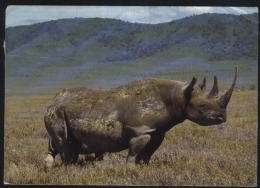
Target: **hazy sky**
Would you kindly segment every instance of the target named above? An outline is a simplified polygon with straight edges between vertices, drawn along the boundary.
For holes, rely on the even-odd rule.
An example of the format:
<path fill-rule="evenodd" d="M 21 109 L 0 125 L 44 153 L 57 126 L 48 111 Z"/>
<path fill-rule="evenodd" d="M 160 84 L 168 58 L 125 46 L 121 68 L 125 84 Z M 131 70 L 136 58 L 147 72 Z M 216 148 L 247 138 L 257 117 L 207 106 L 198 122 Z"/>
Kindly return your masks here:
<path fill-rule="evenodd" d="M 90 18 L 96 17 L 107 18 L 113 18 L 131 22 L 146 23 L 158 23 L 167 22 L 189 16 L 194 15 L 205 13 L 222 13 L 239 15 L 242 14 L 248 14 L 258 12 L 258 7 L 196 7 L 192 6 L 188 7 L 168 6 L 131 6 L 91 6 L 29 6 L 9 6 L 6 10 L 6 27 L 21 25 L 27 25 L 35 23 L 66 18 L 73 18 L 77 17 Z"/>

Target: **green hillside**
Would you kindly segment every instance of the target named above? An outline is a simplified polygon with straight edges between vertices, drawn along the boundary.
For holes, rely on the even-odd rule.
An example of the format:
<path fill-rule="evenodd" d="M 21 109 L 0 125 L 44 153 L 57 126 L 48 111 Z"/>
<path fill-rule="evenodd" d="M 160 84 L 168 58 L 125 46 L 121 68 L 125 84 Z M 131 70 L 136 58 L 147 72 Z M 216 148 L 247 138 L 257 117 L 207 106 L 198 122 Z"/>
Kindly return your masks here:
<path fill-rule="evenodd" d="M 218 75 L 222 88 L 228 87 L 232 81 L 234 65 L 239 65 L 239 75 L 238 86 L 247 88 L 251 85 L 257 85 L 258 29 L 258 14 L 240 16 L 216 14 L 203 14 L 161 24 L 142 24 L 125 22 L 113 19 L 92 18 L 88 19 L 78 18 L 52 21 L 25 26 L 11 27 L 6 29 L 6 90 L 6 94 L 37 93 L 48 93 L 56 92 L 62 88 L 66 87 L 87 86 L 107 88 L 117 86 L 144 77 L 157 77 L 189 81 L 195 75 L 199 80 L 208 75 L 210 84 L 214 75 Z"/>

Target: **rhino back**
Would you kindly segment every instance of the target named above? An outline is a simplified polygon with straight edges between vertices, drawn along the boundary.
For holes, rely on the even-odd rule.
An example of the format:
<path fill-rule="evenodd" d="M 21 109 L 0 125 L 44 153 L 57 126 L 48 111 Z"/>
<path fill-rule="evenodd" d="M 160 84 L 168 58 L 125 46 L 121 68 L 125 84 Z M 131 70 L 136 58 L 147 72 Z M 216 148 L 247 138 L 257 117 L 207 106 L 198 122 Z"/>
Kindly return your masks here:
<path fill-rule="evenodd" d="M 168 88 L 171 88 L 170 86 L 177 84 L 168 81 L 164 84 L 166 85 L 163 89 L 162 84 L 164 80 L 152 79 L 145 79 L 136 81 L 124 86 L 119 87 L 107 90 L 88 90 L 77 95 L 74 94 L 67 102 L 62 105 L 66 110 L 67 114 L 70 116 L 69 119 L 74 119 L 87 120 L 92 124 L 96 122 L 101 120 L 108 121 L 118 121 L 122 124 L 130 126 L 140 126 L 143 124 L 150 124 L 157 119 L 163 119 L 166 114 L 169 113 L 169 108 L 171 108 L 171 104 L 169 102 L 171 96 Z M 167 88 L 167 84 L 171 85 Z M 169 91 L 162 91 L 167 89 Z"/>

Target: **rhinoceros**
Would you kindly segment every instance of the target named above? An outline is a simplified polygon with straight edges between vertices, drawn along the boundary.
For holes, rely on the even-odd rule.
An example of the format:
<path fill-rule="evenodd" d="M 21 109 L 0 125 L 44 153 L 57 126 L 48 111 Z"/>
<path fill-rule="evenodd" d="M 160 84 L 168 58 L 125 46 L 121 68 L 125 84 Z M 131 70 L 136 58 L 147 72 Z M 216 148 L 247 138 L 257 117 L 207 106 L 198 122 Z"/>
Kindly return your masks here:
<path fill-rule="evenodd" d="M 230 88 L 222 95 L 218 97 L 218 88 L 217 77 L 214 75 L 214 80 L 213 87 L 207 95 L 205 91 L 206 85 L 206 77 L 201 84 L 196 84 L 197 80 L 194 76 L 189 83 L 172 80 L 153 78 L 147 78 L 135 81 L 125 85 L 109 89 L 76 88 L 66 89 L 56 95 L 51 105 L 47 108 L 47 112 L 44 117 L 45 126 L 51 138 L 49 142 L 48 155 L 45 160 L 45 168 L 53 167 L 55 155 L 60 154 L 62 162 L 66 164 L 76 162 L 79 154 L 86 154 L 95 153 L 97 158 L 102 159 L 105 152 L 118 152 L 128 149 L 127 162 L 132 162 L 137 164 L 143 162 L 148 164 L 151 157 L 163 141 L 166 131 L 187 119 L 198 124 L 203 126 L 216 125 L 225 122 L 227 118 L 226 109 L 234 89 L 237 77 L 237 67 L 235 67 L 235 74 L 233 82 Z"/>

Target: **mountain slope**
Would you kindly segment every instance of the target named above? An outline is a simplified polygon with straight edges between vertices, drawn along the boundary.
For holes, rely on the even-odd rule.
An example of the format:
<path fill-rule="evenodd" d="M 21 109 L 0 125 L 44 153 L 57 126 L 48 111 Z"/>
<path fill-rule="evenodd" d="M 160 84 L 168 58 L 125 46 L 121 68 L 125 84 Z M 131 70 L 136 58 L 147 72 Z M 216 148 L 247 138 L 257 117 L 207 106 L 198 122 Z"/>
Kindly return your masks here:
<path fill-rule="evenodd" d="M 219 59 L 234 58 L 242 56 L 249 56 L 256 55 L 254 51 L 250 51 L 256 47 L 257 24 L 244 16 L 225 15 L 213 14 L 202 14 L 204 15 L 195 16 L 167 23 L 151 25 L 146 24 L 134 24 L 112 19 L 102 19 L 98 18 L 90 19 L 82 19 L 78 18 L 72 19 L 66 19 L 42 23 L 29 26 L 21 26 L 7 29 L 6 34 L 7 48 L 7 52 L 32 54 L 45 54 L 52 51 L 59 52 L 67 48 L 82 48 L 87 40 L 92 38 L 93 43 L 119 51 L 118 55 L 113 57 L 109 56 L 109 60 L 123 60 L 130 59 L 146 55 L 150 55 L 176 45 L 181 45 L 189 43 L 200 45 L 205 50 Z M 219 50 L 223 46 L 227 48 Z M 21 50 L 25 47 L 27 48 L 25 51 Z"/>
<path fill-rule="evenodd" d="M 168 70 L 174 70 L 175 74 L 181 72 L 198 72 L 206 74 L 213 74 L 217 72 L 216 66 L 220 69 L 226 66 L 219 67 L 220 63 L 226 62 L 227 67 L 234 67 L 231 62 L 237 62 L 243 65 L 241 58 L 248 62 L 244 67 L 245 71 L 255 70 L 257 64 L 258 14 L 240 16 L 216 14 L 203 14 L 161 24 L 143 24 L 124 22 L 119 20 L 95 18 L 87 19 L 80 18 L 59 20 L 25 26 L 6 28 L 6 87 L 9 92 L 17 88 L 27 91 L 41 91 L 52 88 L 77 85 L 86 85 L 108 87 L 115 86 L 143 76 L 156 76 L 167 77 L 171 74 Z M 183 74 L 180 78 L 187 78 Z"/>

